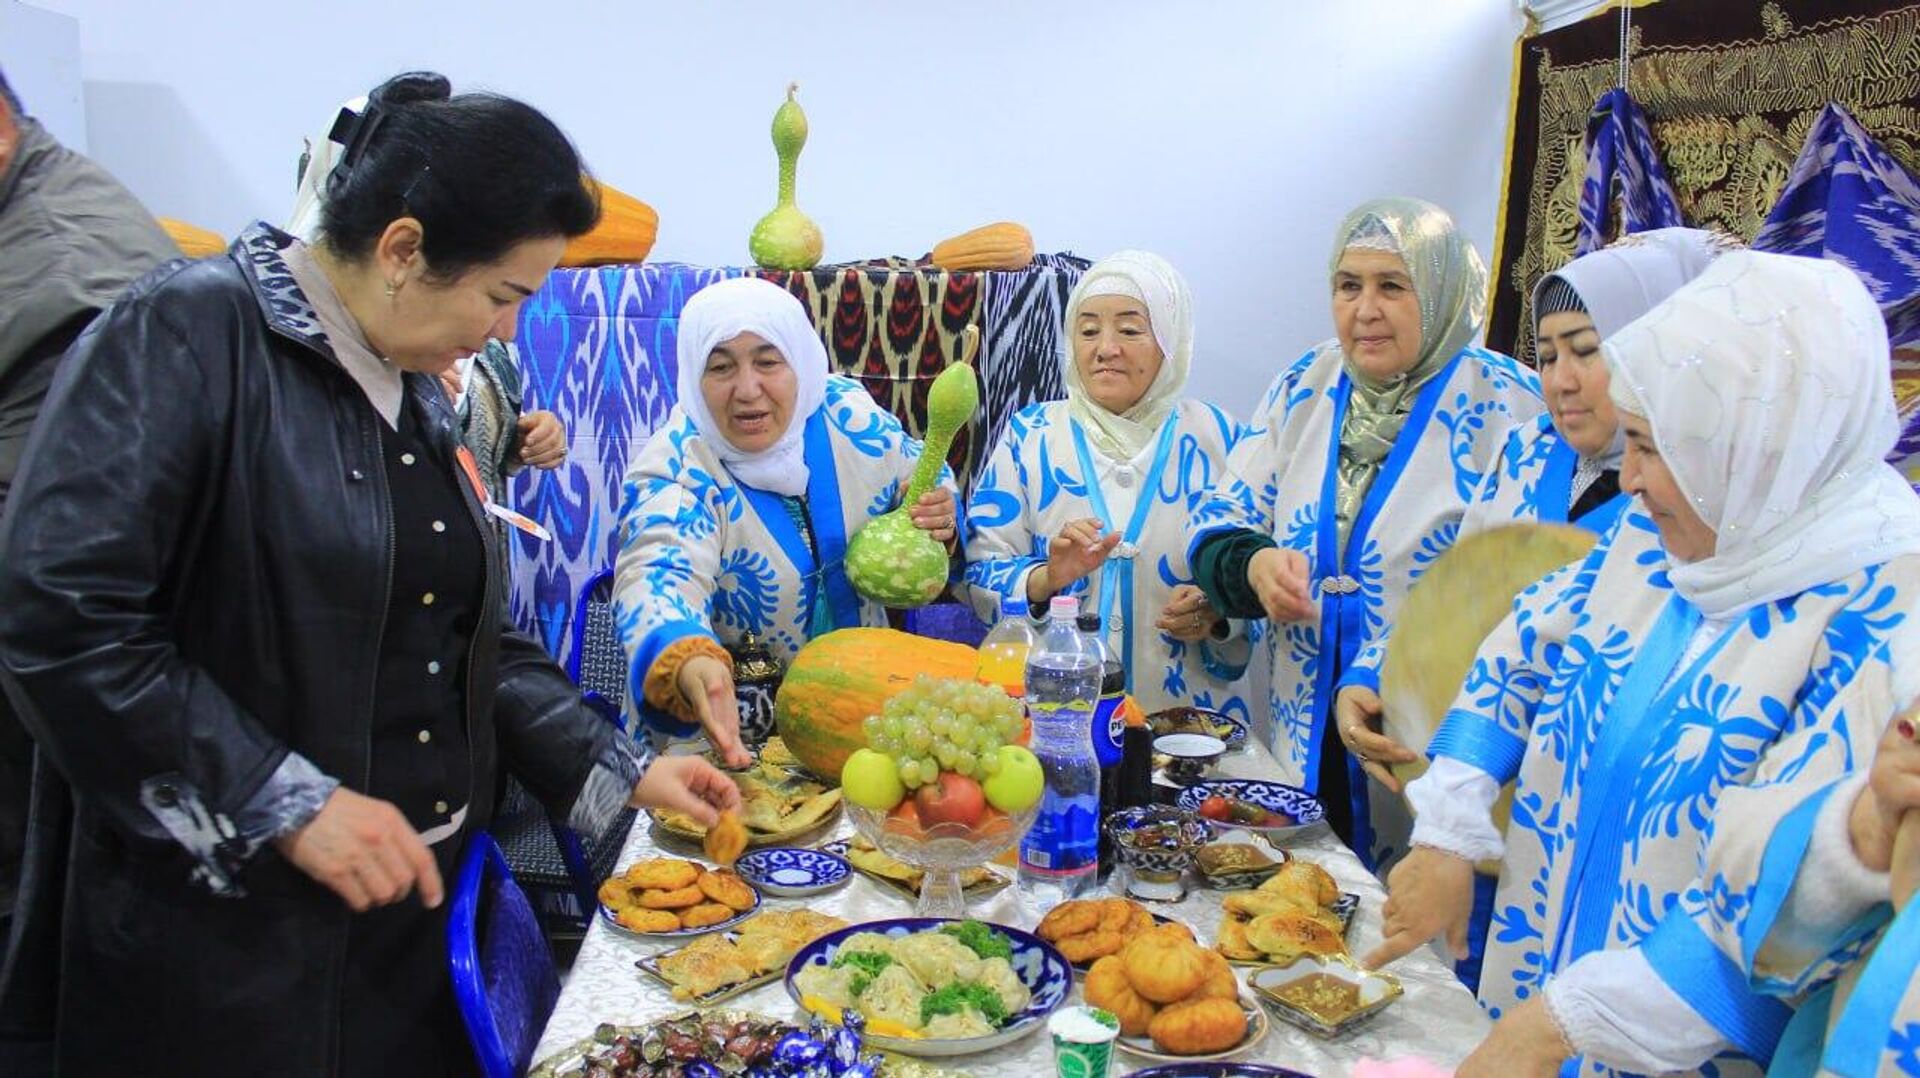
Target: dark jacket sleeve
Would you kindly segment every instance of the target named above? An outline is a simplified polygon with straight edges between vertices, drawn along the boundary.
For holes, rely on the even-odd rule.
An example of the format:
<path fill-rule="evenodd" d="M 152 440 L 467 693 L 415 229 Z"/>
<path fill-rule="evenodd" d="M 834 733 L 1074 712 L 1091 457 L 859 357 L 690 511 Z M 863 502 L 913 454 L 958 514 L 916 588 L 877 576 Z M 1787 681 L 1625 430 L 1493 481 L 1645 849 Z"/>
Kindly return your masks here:
<path fill-rule="evenodd" d="M 650 761 L 650 754 L 582 701 L 580 690 L 540 645 L 525 633 L 510 629 L 501 633 L 495 719 L 505 764 L 556 819 L 566 820 L 583 832 L 596 833 L 623 808 L 635 783 Z"/>
<path fill-rule="evenodd" d="M 78 340 L 54 380 L 0 527 L 0 677 L 40 747 L 65 778 L 136 843 L 179 844 L 205 864 L 214 848 L 233 844 L 232 817 L 280 765 L 288 749 L 216 684 L 206 670 L 183 658 L 169 632 L 173 585 L 195 556 L 196 535 L 221 469 L 232 378 L 205 365 L 220 362 L 218 347 L 194 347 L 153 296 L 134 296 L 112 307 Z"/>
<path fill-rule="evenodd" d="M 1247 583 L 1248 566 L 1255 554 L 1278 545 L 1269 536 L 1247 529 L 1234 529 L 1205 538 L 1194 552 L 1193 569 L 1197 583 L 1214 609 L 1228 617 L 1248 619 L 1265 617 L 1265 612 L 1257 594 Z"/>

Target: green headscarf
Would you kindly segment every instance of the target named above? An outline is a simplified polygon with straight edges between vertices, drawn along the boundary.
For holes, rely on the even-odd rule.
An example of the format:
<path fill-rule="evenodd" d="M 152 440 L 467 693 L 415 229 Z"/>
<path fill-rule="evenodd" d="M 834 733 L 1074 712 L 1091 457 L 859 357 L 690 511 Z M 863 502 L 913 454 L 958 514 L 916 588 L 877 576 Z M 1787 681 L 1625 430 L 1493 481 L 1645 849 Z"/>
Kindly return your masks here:
<path fill-rule="evenodd" d="M 1369 200 L 1349 213 L 1339 227 L 1329 266 L 1330 284 L 1344 252 L 1354 246 L 1397 253 L 1407 266 L 1421 315 L 1420 357 L 1407 372 L 1384 382 L 1368 377 L 1342 354 L 1340 358 L 1353 387 L 1340 433 L 1336 506 L 1339 543 L 1343 554 L 1351 526 L 1386 456 L 1391 452 L 1420 389 L 1480 332 L 1485 312 L 1487 277 L 1484 261 L 1444 209 L 1413 197 Z"/>

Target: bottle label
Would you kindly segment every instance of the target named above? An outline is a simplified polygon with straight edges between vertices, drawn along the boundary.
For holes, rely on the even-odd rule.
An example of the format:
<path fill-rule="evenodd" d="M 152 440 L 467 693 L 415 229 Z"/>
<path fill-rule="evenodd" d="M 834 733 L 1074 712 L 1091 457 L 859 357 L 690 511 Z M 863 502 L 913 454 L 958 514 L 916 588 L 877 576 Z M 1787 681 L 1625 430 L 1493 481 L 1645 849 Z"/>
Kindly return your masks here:
<path fill-rule="evenodd" d="M 1098 803 L 1096 798 L 1080 798 L 1071 803 L 1044 808 L 1021 843 L 1021 860 L 1025 866 L 1043 871 L 1071 873 L 1098 866 Z"/>

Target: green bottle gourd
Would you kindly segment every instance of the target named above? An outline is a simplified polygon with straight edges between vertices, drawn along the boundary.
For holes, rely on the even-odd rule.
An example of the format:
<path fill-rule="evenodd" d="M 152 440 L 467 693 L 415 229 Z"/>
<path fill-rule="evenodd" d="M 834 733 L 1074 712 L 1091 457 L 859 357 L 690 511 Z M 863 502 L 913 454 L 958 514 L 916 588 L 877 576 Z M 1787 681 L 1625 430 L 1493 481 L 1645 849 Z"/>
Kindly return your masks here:
<path fill-rule="evenodd" d="M 962 346 L 963 360 L 942 372 L 929 388 L 928 424 L 922 453 L 898 508 L 867 522 L 850 540 L 844 561 L 849 582 L 858 593 L 893 609 L 911 609 L 927 605 L 941 594 L 949 578 L 949 559 L 946 547 L 912 522 L 908 509 L 935 486 L 954 437 L 974 415 L 979 403 L 978 377 L 970 362 L 978 343 L 978 328 L 968 327 Z"/>
<path fill-rule="evenodd" d="M 772 124 L 772 137 L 779 162 L 778 196 L 776 206 L 759 220 L 752 231 L 749 242 L 750 254 L 757 266 L 770 269 L 807 270 L 818 264 L 823 250 L 823 238 L 818 226 L 794 203 L 797 160 L 809 135 L 806 115 L 794 98 L 798 83 L 789 83 L 787 99 L 776 112 Z"/>

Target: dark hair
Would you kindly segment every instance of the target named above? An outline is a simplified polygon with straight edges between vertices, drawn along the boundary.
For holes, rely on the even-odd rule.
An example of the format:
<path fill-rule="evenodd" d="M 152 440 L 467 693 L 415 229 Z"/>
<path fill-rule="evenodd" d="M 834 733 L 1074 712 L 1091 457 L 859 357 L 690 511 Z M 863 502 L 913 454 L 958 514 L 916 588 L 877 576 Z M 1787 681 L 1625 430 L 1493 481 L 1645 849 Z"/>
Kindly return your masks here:
<path fill-rule="evenodd" d="M 346 146 L 327 182 L 320 229 L 327 245 L 342 258 L 362 259 L 394 219 L 411 215 L 423 225 L 422 253 L 433 275 L 445 279 L 499 259 L 523 240 L 559 236 L 570 238 L 588 233 L 600 217 L 597 195 L 571 142 L 547 116 L 523 102 L 489 93 L 452 94 L 445 76 L 417 71 L 396 76 L 375 89 L 358 117 L 344 111 L 334 136 Z"/>
<path fill-rule="evenodd" d="M 24 111 L 20 101 L 6 80 L 4 70 L 0 70 L 0 100 L 3 100 L 11 112 L 17 116 L 23 115 Z"/>

